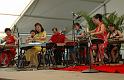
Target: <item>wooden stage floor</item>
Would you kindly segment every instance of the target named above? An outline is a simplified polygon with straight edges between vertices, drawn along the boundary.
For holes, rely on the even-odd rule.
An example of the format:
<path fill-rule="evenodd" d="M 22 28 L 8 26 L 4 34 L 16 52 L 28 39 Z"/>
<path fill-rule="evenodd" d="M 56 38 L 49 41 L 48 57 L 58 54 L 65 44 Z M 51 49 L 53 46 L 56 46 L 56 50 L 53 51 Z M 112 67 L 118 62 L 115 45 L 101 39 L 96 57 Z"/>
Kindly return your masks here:
<path fill-rule="evenodd" d="M 70 71 L 50 70 L 38 70 L 34 69 L 33 71 L 18 71 L 14 68 L 0 68 L 0 80 L 124 80 L 124 74 L 114 73 L 105 73 L 101 72 L 97 73 L 85 73 Z"/>

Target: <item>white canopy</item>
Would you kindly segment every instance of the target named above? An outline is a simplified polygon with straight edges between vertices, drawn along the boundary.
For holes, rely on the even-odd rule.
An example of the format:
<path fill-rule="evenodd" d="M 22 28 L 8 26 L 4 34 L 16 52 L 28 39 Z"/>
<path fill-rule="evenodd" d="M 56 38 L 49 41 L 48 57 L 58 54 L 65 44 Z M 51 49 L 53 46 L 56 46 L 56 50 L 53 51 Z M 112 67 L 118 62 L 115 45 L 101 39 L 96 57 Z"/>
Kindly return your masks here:
<path fill-rule="evenodd" d="M 105 1 L 106 0 L 35 0 L 33 3 L 20 19 L 16 24 L 16 27 L 18 27 L 19 33 L 26 33 L 30 31 L 32 29 L 34 29 L 34 24 L 38 22 L 41 23 L 47 32 L 47 33 L 51 33 L 51 28 L 53 27 L 57 27 L 62 30 L 63 29 L 66 27 L 69 27 L 67 28 L 71 29 L 72 23 L 72 12 L 84 11 L 85 12 L 89 13 L 94 10 L 94 9 Z"/>

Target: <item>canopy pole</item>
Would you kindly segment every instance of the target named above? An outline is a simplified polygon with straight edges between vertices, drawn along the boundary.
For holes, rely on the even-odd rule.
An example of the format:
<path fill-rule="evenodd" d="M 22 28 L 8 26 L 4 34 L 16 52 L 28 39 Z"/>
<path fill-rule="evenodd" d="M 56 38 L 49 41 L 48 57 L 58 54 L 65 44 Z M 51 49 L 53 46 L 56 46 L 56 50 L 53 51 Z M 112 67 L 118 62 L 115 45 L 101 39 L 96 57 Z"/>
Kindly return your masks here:
<path fill-rule="evenodd" d="M 96 8 L 92 11 L 88 14 L 91 15 L 101 8 L 102 7 L 107 4 L 110 0 L 105 0 L 107 1 L 103 1 L 105 2 L 103 3 Z"/>

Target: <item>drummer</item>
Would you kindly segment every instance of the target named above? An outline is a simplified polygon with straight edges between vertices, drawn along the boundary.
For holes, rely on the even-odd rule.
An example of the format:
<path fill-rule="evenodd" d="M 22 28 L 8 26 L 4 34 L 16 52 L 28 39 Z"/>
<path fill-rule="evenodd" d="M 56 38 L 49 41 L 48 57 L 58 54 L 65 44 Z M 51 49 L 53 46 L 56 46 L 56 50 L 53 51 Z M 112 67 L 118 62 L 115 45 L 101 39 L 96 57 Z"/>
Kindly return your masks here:
<path fill-rule="evenodd" d="M 110 62 L 114 63 L 118 62 L 119 51 L 121 47 L 121 44 L 110 44 L 109 46 L 108 44 L 108 49 L 109 47 L 108 51 L 110 54 L 109 53 L 110 57 L 109 55 L 110 59 L 109 57 L 110 61 Z M 122 31 L 120 31 L 115 28 L 115 24 L 112 24 L 112 23 L 107 27 L 109 28 L 109 32 L 107 36 L 108 39 L 117 40 L 121 39 L 122 37 L 123 39 L 123 36 L 121 32 Z"/>
<path fill-rule="evenodd" d="M 96 25 L 96 28 L 94 30 L 90 31 L 91 35 L 95 35 L 98 39 L 102 39 L 104 42 L 104 43 L 99 45 L 99 49 L 98 52 L 99 52 L 96 57 L 96 61 L 97 61 L 103 64 L 104 52 L 104 50 L 107 45 L 107 39 L 106 41 L 107 37 L 107 30 L 102 20 L 102 15 L 100 14 L 95 14 L 97 15 L 93 16 L 92 20 L 95 25 Z M 92 49 L 96 49 L 95 44 L 92 46 Z M 95 62 L 93 60 L 92 58 L 92 62 Z"/>

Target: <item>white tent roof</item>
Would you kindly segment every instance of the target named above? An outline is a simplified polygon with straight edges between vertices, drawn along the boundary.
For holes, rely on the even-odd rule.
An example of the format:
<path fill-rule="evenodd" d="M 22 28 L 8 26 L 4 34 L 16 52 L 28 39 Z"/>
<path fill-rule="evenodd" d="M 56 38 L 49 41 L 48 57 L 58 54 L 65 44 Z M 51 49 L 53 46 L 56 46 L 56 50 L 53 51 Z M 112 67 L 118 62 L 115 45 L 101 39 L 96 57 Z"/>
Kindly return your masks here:
<path fill-rule="evenodd" d="M 32 0 L 0 0 L 0 32 L 3 32 L 6 27 L 11 27 L 12 25 L 21 14 L 23 12 L 27 6 L 31 1 Z"/>
<path fill-rule="evenodd" d="M 62 28 L 69 27 L 71 30 L 72 22 L 72 12 L 84 11 L 88 13 L 89 13 L 102 3 L 106 0 L 35 0 L 34 2 L 24 14 L 22 18 L 21 16 L 21 19 L 17 22 L 16 26 L 18 27 L 19 32 L 23 33 L 28 32 L 32 29 L 34 29 L 34 24 L 37 22 L 41 23 L 47 32 L 47 33 L 51 33 L 51 28 L 54 27 L 59 27 L 59 29 L 64 29 Z"/>

